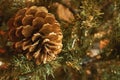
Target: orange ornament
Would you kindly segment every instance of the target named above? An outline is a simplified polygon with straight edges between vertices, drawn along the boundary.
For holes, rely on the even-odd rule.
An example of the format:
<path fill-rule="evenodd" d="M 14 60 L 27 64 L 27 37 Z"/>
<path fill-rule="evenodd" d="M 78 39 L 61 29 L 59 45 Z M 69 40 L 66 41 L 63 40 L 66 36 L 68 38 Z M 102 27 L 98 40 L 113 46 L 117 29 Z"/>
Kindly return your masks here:
<path fill-rule="evenodd" d="M 0 54 L 2 54 L 6 52 L 6 50 L 2 48 L 0 48 Z"/>
<path fill-rule="evenodd" d="M 3 35 L 1 36 L 5 35 L 6 32 L 2 31 L 4 30 L 0 30 L 0 35 Z"/>
<path fill-rule="evenodd" d="M 102 49 L 106 47 L 109 43 L 109 40 L 107 39 L 102 40 L 100 42 L 100 46 L 99 44 L 100 49 Z"/>

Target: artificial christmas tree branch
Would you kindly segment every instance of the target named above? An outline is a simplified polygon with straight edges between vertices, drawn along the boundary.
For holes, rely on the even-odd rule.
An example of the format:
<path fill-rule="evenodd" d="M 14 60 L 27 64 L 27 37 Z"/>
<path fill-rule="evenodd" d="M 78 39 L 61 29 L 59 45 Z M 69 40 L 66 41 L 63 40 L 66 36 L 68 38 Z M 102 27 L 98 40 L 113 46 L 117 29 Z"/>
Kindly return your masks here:
<path fill-rule="evenodd" d="M 30 0 L 32 1 L 32 5 L 26 5 L 27 3 L 22 0 L 23 1 L 14 0 L 1 0 L 0 3 L 0 11 L 2 7 L 2 14 L 4 14 L 4 20 L 2 17 L 2 24 L 0 28 L 3 32 L 4 31 L 8 30 L 7 22 L 12 16 L 15 21 L 15 23 L 11 18 L 10 23 L 14 23 L 14 25 L 10 24 L 9 30 L 11 30 L 10 34 L 9 32 L 9 37 L 11 37 L 12 42 L 8 41 L 9 40 L 8 38 L 7 42 L 4 46 L 10 47 L 7 49 L 5 49 L 5 55 L 1 54 L 0 59 L 0 72 L 0 79 L 3 80 L 27 80 L 25 79 L 34 80 L 88 80 L 116 80 L 120 78 L 119 75 L 120 71 L 119 64 L 120 55 L 119 54 L 119 37 L 120 39 L 119 32 L 119 26 L 120 18 L 119 14 L 120 10 L 119 11 L 120 5 L 119 0 L 97 0 L 99 1 L 93 0 L 68 0 L 69 4 L 64 2 L 67 2 L 67 0 Z M 43 39 L 47 37 L 45 35 L 49 32 L 48 31 L 53 32 L 48 35 L 55 35 L 55 31 L 57 35 L 61 35 L 61 31 L 64 39 L 62 40 L 63 48 L 60 50 L 55 47 L 55 46 L 59 45 L 59 39 L 61 40 L 61 36 L 60 38 L 55 37 L 51 36 L 47 36 L 48 39 L 42 40 L 40 40 L 41 43 L 50 44 L 51 46 L 46 45 L 44 46 L 51 47 L 51 51 L 55 50 L 55 52 L 57 52 L 62 51 L 58 54 L 56 58 L 49 62 L 45 63 L 46 64 L 41 63 L 38 65 L 35 64 L 36 60 L 32 59 L 28 61 L 26 57 L 26 52 L 29 52 L 33 50 L 38 50 L 38 48 L 33 47 L 28 50 L 24 50 L 24 54 L 21 48 L 19 53 L 18 50 L 19 44 L 17 43 L 16 45 L 12 46 L 14 42 L 14 41 L 18 41 L 17 38 L 22 38 L 25 42 L 24 44 L 28 42 L 29 44 L 29 41 L 24 40 L 24 36 L 25 38 L 26 39 L 31 39 L 30 44 L 31 42 L 34 47 L 37 43 L 36 39 L 39 38 L 39 37 Z M 41 27 L 43 23 L 47 22 L 50 24 L 54 24 L 54 18 L 51 14 L 47 16 L 46 20 L 41 19 L 28 15 L 30 11 L 27 11 L 22 22 L 24 26 L 18 27 L 21 23 L 21 18 L 23 17 L 17 16 L 13 17 L 14 13 L 15 15 L 18 10 L 20 10 L 25 7 L 29 8 L 34 5 L 38 7 L 41 6 L 47 7 L 48 10 L 54 14 L 55 14 L 55 17 L 59 15 L 53 10 L 56 9 L 53 5 L 54 3 L 58 3 L 62 5 L 64 9 L 59 11 L 61 15 L 62 14 L 70 20 L 67 14 L 68 14 L 65 10 L 69 10 L 74 16 L 74 20 L 70 22 L 65 21 L 59 18 L 55 19 L 59 22 L 61 30 L 60 32 L 59 29 L 58 24 L 54 26 L 54 29 L 48 27 L 52 27 L 49 25 L 45 25 L 44 28 L 40 29 L 39 30 L 42 34 L 36 33 L 30 38 L 31 32 L 31 31 L 36 32 L 38 32 L 38 30 L 30 27 L 25 24 L 33 24 L 31 23 L 33 20 L 34 26 Z M 50 49 L 45 48 L 45 52 L 49 52 L 48 54 L 50 55 Z M 4 48 L 1 44 L 5 41 L 0 40 L 0 46 L 1 46 L 3 50 Z M 43 11 L 42 15 L 36 15 L 39 16 L 46 17 Z M 48 40 L 49 38 L 56 42 L 54 43 Z M 29 54 L 27 55 L 28 59 L 30 59 L 31 55 Z M 43 62 L 45 62 L 47 58 L 42 58 Z M 28 49 L 26 48 L 29 47 L 24 45 L 23 49 Z M 7 2 L 11 1 L 11 5 Z M 32 15 L 34 15 L 34 10 L 31 10 L 33 11 Z M 2 5 L 1 2 L 6 2 Z M 41 44 L 39 43 L 39 47 L 41 47 Z M 5 37 L 2 37 L 2 39 L 5 39 Z M 54 56 L 54 54 L 50 56 L 55 57 Z M 11 34 L 14 33 L 15 31 L 15 35 Z M 14 48 L 16 47 L 17 49 Z M 44 48 L 43 46 L 42 49 Z"/>

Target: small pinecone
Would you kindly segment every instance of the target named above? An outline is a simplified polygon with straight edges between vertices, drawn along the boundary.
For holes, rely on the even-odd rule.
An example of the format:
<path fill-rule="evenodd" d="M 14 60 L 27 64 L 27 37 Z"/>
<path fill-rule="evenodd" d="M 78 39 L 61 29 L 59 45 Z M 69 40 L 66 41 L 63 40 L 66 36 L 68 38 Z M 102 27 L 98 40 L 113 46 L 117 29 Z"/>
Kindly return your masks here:
<path fill-rule="evenodd" d="M 29 8 L 24 8 L 18 11 L 16 15 L 8 21 L 8 25 L 10 28 L 8 33 L 9 37 L 10 40 L 14 43 L 14 47 L 16 51 L 22 51 L 22 53 L 24 53 L 29 60 L 34 59 L 37 65 L 38 64 L 45 63 L 49 61 L 53 60 L 57 57 L 55 56 L 60 53 L 62 48 L 62 39 L 63 37 L 62 32 L 60 28 L 60 25 L 56 20 L 53 14 L 47 12 L 49 11 L 44 7 L 39 7 L 33 6 Z"/>

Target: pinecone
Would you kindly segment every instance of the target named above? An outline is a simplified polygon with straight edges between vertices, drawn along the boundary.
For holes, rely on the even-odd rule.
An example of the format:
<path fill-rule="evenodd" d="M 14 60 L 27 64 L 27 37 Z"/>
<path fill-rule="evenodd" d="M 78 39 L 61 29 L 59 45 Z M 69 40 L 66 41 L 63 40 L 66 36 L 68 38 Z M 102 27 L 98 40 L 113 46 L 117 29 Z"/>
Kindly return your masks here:
<path fill-rule="evenodd" d="M 60 25 L 56 20 L 53 14 L 47 12 L 49 11 L 44 7 L 39 7 L 33 6 L 29 8 L 24 8 L 20 10 L 16 13 L 15 17 L 11 18 L 8 22 L 8 26 L 10 27 L 8 34 L 9 36 L 9 40 L 10 40 L 14 43 L 14 47 L 16 51 L 21 51 L 26 55 L 27 59 L 31 60 L 31 59 L 35 60 L 36 64 L 38 65 L 42 63 L 46 63 L 47 62 L 55 59 L 58 53 L 59 54 L 61 52 L 62 46 L 62 39 L 63 37 L 62 32 L 60 28 Z"/>

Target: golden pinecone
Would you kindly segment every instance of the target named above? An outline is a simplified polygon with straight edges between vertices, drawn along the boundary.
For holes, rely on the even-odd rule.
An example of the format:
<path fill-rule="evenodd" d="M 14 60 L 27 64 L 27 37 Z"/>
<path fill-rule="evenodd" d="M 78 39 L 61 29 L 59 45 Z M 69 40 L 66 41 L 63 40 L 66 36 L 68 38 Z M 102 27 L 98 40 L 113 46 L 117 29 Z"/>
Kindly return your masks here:
<path fill-rule="evenodd" d="M 37 65 L 38 64 L 45 63 L 49 61 L 53 60 L 57 57 L 55 56 L 60 53 L 62 48 L 62 39 L 63 37 L 62 32 L 60 28 L 60 25 L 56 20 L 53 14 L 47 12 L 49 11 L 44 7 L 41 7 L 33 6 L 29 8 L 24 8 L 20 10 L 16 13 L 15 17 L 11 18 L 8 22 L 8 24 L 10 28 L 8 34 L 9 34 L 9 38 L 14 44 L 14 46 L 15 50 L 19 50 L 23 51 L 23 52 L 29 60 L 34 59 Z"/>

